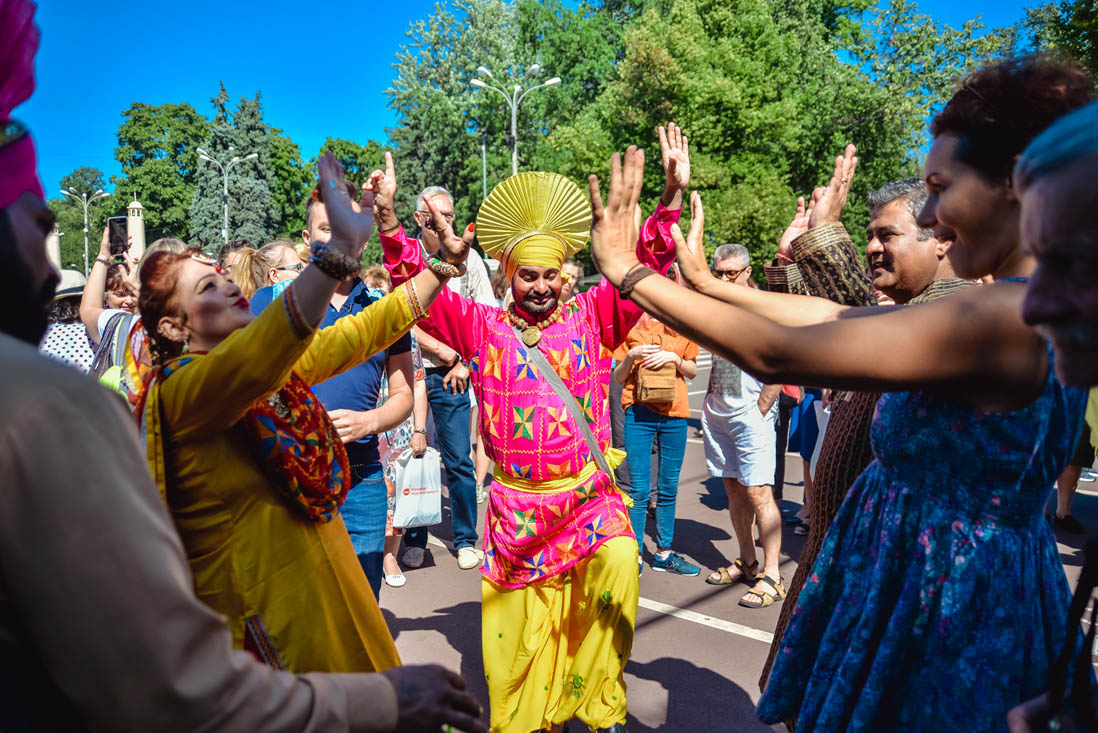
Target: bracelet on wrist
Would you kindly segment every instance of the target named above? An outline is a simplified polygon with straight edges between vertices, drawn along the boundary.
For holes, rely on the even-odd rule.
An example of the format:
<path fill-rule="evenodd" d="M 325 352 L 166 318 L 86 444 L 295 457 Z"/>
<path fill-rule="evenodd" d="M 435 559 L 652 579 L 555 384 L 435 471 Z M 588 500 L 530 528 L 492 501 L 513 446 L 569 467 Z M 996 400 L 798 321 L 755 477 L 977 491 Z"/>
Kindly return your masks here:
<path fill-rule="evenodd" d="M 112 261 L 108 258 L 100 257 L 96 257 L 94 261 L 96 263 L 100 263 L 107 267 L 111 267 Z"/>
<path fill-rule="evenodd" d="M 337 251 L 325 243 L 314 243 L 311 247 L 312 256 L 310 258 L 310 262 L 326 275 L 341 281 L 356 276 L 362 269 L 361 263 L 353 257 L 345 253 Z"/>
<path fill-rule="evenodd" d="M 394 231 L 398 230 L 401 226 L 399 222 L 397 224 L 389 228 L 385 229 L 380 229 L 378 234 L 387 234 Z"/>
<path fill-rule="evenodd" d="M 649 276 L 657 274 L 655 270 L 644 265 L 639 262 L 631 267 L 623 278 L 621 284 L 618 289 L 622 298 L 630 299 L 631 293 L 633 289 L 640 281 Z"/>
<path fill-rule="evenodd" d="M 458 277 L 463 276 L 466 272 L 466 264 L 457 265 L 445 261 L 437 256 L 432 256 L 427 263 L 427 267 L 436 274 L 445 277 Z"/>
<path fill-rule="evenodd" d="M 416 429 L 412 430 L 413 434 L 419 434 L 426 435 L 427 431 L 425 428 L 423 429 Z"/>

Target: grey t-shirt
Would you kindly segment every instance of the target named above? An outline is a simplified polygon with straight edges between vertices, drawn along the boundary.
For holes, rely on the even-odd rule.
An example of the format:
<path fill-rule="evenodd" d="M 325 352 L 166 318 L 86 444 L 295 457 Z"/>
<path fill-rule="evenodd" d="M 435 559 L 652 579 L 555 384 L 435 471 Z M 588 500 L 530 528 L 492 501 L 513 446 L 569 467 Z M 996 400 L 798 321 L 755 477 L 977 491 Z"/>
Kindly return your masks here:
<path fill-rule="evenodd" d="M 754 407 L 757 411 L 757 404 L 764 384 L 731 362 L 714 354 L 709 379 L 706 406 L 712 415 L 723 418 L 729 418 L 744 414 L 748 409 Z"/>

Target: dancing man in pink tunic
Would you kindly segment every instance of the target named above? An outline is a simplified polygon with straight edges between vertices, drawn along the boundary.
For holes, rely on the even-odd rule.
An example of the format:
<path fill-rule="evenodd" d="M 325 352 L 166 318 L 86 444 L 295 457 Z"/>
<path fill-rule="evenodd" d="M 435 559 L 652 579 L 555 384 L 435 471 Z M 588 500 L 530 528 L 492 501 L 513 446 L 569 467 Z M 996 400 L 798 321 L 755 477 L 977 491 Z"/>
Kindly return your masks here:
<path fill-rule="evenodd" d="M 456 350 L 471 366 L 471 380 L 480 404 L 480 430 L 495 468 L 487 514 L 482 572 L 482 643 L 493 731 L 522 733 L 557 728 L 574 717 L 598 731 L 624 731 L 626 699 L 623 671 L 631 650 L 638 597 L 638 555 L 622 492 L 616 487 L 611 473 L 625 455 L 611 448 L 607 401 L 613 349 L 620 345 L 643 312 L 605 282 L 565 303 L 560 301 L 562 262 L 587 244 L 591 220 L 591 206 L 576 184 L 557 174 L 526 171 L 499 183 L 482 205 L 475 230 L 487 254 L 498 257 L 511 284 L 514 303 L 509 309 L 485 306 L 446 289 L 437 299 L 420 327 Z M 664 272 L 676 256 L 669 228 L 679 219 L 683 192 L 690 178 L 687 141 L 673 124 L 659 131 L 667 184 L 659 205 L 640 229 L 637 253 L 641 262 Z M 375 171 L 367 185 L 374 191 L 385 264 L 396 287 L 424 267 L 424 249 L 405 234 L 391 207 L 397 186 L 390 156 L 386 156 L 387 171 Z M 455 236 L 443 217 L 435 216 L 435 226 L 445 238 Z M 559 379 L 556 387 L 544 372 L 551 370 Z"/>

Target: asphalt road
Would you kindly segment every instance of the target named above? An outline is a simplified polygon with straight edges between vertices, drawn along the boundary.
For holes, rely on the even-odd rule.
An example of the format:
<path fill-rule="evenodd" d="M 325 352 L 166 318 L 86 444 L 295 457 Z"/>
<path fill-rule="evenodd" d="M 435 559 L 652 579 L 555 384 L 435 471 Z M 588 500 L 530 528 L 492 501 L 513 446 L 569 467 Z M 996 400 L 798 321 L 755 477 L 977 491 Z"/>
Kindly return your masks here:
<path fill-rule="evenodd" d="M 708 478 L 701 438 L 696 436 L 709 370 L 708 354 L 699 357 L 699 374 L 690 384 L 692 416 L 686 452 L 680 478 L 674 548 L 703 569 L 701 576 L 689 578 L 645 570 L 640 580 L 640 602 L 633 653 L 626 670 L 630 731 L 755 731 L 770 729 L 753 715 L 759 695 L 758 680 L 781 608 L 777 604 L 767 609 L 751 610 L 736 605 L 745 586 L 715 587 L 703 583 L 707 570 L 727 564 L 738 555 L 727 510 L 727 499 L 720 481 Z M 384 587 L 380 602 L 404 663 L 440 663 L 459 671 L 486 709 L 488 702 L 480 651 L 480 572 L 460 570 L 448 547 L 451 534 L 445 500 L 443 524 L 433 528 L 425 566 L 405 571 L 408 585 L 399 589 Z M 798 509 L 804 493 L 800 455 L 788 455 L 782 509 L 787 513 Z M 1092 483 L 1081 485 L 1074 513 L 1087 527 L 1098 527 L 1098 492 Z M 783 525 L 781 570 L 784 580 L 792 577 L 804 539 Z M 1083 537 L 1061 537 L 1060 549 L 1073 587 L 1082 563 Z M 646 540 L 646 558 L 655 547 L 651 535 Z M 571 731 L 587 730 L 575 722 Z"/>

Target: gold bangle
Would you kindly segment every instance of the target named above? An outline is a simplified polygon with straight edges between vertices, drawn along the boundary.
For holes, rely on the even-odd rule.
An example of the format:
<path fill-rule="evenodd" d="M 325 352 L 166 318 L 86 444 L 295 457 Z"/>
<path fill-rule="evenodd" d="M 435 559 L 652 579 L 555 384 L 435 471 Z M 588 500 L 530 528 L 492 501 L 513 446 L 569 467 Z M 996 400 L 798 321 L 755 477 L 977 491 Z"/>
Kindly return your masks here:
<path fill-rule="evenodd" d="M 444 277 L 450 277 L 450 278 L 463 276 L 466 272 L 466 268 L 465 264 L 457 265 L 447 262 L 437 256 L 433 256 L 427 263 L 427 267 L 433 272 Z"/>

